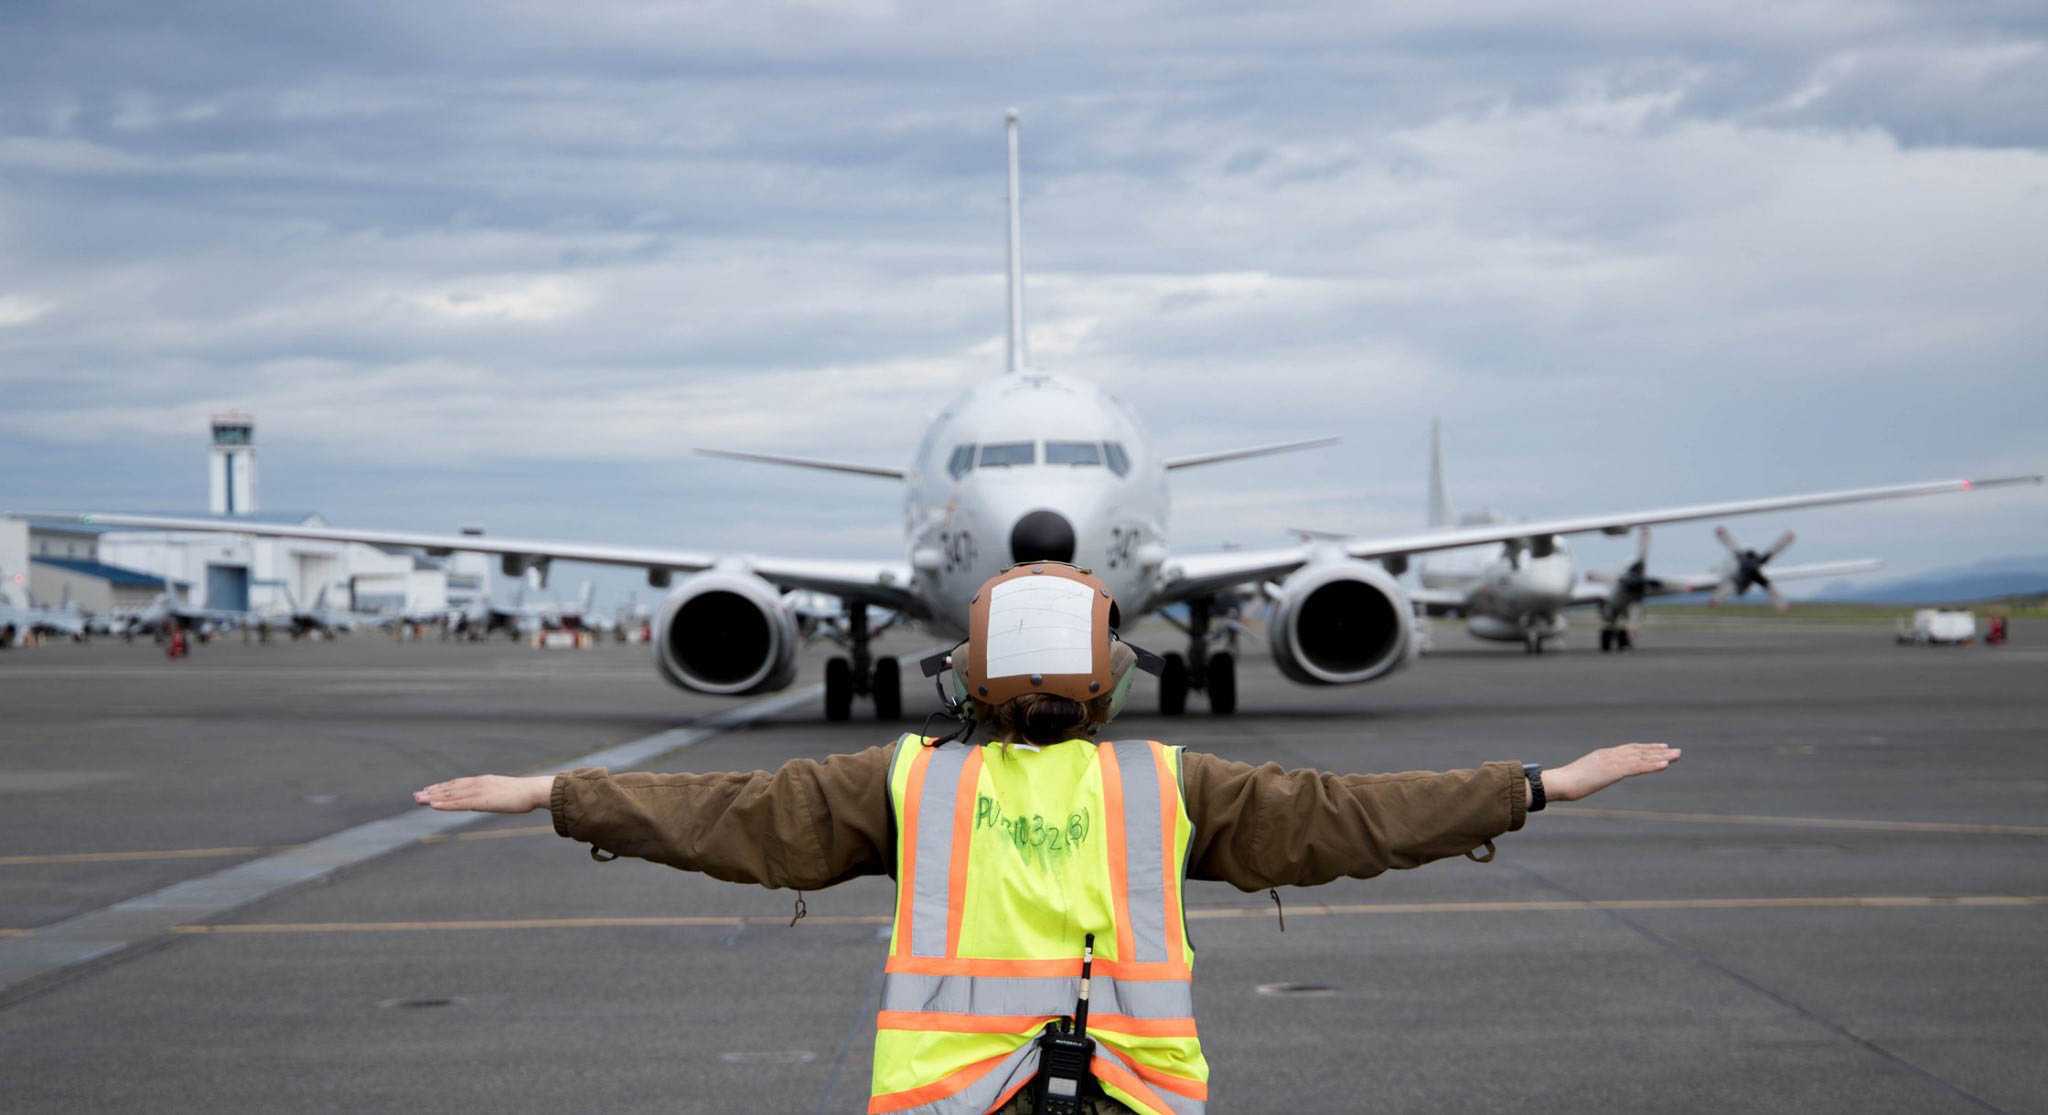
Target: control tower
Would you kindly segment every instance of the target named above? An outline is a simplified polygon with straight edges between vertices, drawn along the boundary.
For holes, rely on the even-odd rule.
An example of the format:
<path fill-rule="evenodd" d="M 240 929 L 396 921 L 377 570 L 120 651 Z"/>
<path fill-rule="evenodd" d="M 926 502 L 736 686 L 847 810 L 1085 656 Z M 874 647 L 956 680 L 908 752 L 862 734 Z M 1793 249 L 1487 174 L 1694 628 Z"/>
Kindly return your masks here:
<path fill-rule="evenodd" d="M 255 491 L 255 455 L 253 441 L 254 418 L 250 415 L 232 411 L 212 416 L 209 470 L 209 510 L 214 514 L 237 515 L 250 514 L 257 510 Z"/>

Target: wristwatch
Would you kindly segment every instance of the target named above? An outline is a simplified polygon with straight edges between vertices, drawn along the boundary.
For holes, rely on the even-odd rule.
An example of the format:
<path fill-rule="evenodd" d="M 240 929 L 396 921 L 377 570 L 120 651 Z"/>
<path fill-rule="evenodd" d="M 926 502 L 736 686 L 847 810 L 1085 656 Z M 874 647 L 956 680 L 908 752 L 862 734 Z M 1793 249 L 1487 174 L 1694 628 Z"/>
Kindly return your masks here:
<path fill-rule="evenodd" d="M 1523 768 L 1530 790 L 1530 799 L 1526 810 L 1531 813 L 1543 810 L 1548 802 L 1542 778 L 1543 767 L 1536 763 L 1524 763 Z"/>

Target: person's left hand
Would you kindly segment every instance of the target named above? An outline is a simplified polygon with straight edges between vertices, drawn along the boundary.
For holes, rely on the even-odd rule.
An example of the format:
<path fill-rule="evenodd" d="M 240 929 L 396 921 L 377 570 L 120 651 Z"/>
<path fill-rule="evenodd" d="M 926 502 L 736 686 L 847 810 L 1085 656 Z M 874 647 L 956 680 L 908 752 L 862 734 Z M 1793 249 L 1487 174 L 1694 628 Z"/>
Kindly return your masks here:
<path fill-rule="evenodd" d="M 1664 743 L 1628 743 L 1591 752 L 1561 767 L 1543 771 L 1542 780 L 1547 800 L 1568 801 L 1582 799 L 1625 778 L 1664 770 L 1681 757 L 1681 750 Z"/>
<path fill-rule="evenodd" d="M 460 778 L 427 786 L 413 794 L 415 802 L 442 811 L 477 811 L 514 814 L 527 812 L 548 806 L 552 788 L 553 776 L 516 777 L 493 775 L 483 775 Z"/>

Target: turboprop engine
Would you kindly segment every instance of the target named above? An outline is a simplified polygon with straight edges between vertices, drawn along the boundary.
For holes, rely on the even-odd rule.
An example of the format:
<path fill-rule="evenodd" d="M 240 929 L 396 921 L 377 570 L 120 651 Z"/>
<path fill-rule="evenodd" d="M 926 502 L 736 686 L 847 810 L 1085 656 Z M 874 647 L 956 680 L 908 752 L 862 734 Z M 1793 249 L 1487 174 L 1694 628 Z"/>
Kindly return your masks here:
<path fill-rule="evenodd" d="M 713 570 L 688 576 L 666 598 L 655 616 L 653 641 L 659 669 L 669 681 L 687 690 L 716 695 L 740 695 L 784 689 L 794 678 L 796 649 L 799 639 L 795 621 L 777 589 L 757 576 L 741 571 Z"/>
<path fill-rule="evenodd" d="M 1415 647 L 1413 609 L 1404 591 L 1382 567 L 1353 559 L 1310 564 L 1282 581 L 1268 626 L 1272 652 L 1283 673 L 1296 682 L 1313 685 L 1357 684 L 1375 679 L 1406 665 Z"/>

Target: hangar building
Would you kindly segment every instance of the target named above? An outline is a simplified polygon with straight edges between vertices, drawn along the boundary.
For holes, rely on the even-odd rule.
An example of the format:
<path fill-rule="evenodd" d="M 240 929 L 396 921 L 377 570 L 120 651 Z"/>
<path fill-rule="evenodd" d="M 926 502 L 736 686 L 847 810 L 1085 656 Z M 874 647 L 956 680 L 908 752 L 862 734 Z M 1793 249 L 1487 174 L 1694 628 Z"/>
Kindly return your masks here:
<path fill-rule="evenodd" d="M 277 613 L 316 606 L 366 612 L 425 614 L 466 607 L 489 592 L 489 562 L 479 554 L 432 558 L 411 551 L 356 544 L 211 533 L 110 528 L 33 516 L 0 525 L 0 576 L 8 575 L 8 531 L 26 529 L 25 554 L 29 593 L 37 603 L 54 604 L 67 598 L 90 613 L 144 606 L 167 587 L 188 604 L 212 609 Z M 161 514 L 283 524 L 325 525 L 312 511 L 264 511 L 258 510 L 253 416 L 230 411 L 212 418 L 208 468 L 209 510 L 206 516 L 174 511 Z"/>

